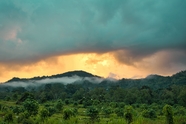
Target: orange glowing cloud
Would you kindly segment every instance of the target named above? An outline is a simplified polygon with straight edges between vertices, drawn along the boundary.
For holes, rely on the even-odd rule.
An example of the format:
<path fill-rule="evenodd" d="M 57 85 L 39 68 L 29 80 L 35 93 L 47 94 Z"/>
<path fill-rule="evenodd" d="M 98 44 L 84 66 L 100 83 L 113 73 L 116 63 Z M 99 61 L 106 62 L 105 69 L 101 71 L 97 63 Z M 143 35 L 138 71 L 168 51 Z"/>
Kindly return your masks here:
<path fill-rule="evenodd" d="M 68 71 L 77 70 L 83 70 L 91 73 L 97 75 L 104 77 L 120 78 L 124 77 L 129 78 L 133 77 L 136 74 L 141 74 L 137 76 L 142 77 L 146 75 L 144 72 L 144 74 L 140 72 L 140 71 L 133 67 L 128 66 L 118 62 L 114 57 L 112 53 L 98 54 L 93 53 L 89 53 L 87 54 L 84 53 L 80 54 L 64 55 L 53 57 L 48 58 L 32 64 L 24 65 L 12 65 L 12 67 L 11 68 L 5 65 L 3 66 L 2 64 L 1 69 L 3 73 L 0 73 L 1 80 L 0 81 L 6 81 L 13 77 L 27 78 L 36 76 L 51 75 L 61 73 Z"/>
<path fill-rule="evenodd" d="M 166 69 L 161 68 L 158 68 L 164 59 L 166 55 L 167 59 L 169 54 L 163 51 L 164 52 L 157 53 L 136 63 L 135 64 L 134 66 L 128 65 L 124 63 L 119 62 L 115 57 L 115 52 L 110 52 L 102 54 L 90 53 L 73 54 L 69 55 L 61 55 L 53 57 L 50 57 L 39 61 L 35 63 L 22 65 L 14 64 L 7 65 L 5 64 L 0 64 L 1 73 L 0 74 L 0 81 L 4 82 L 12 78 L 13 77 L 28 78 L 36 76 L 50 75 L 62 73 L 69 71 L 78 70 L 83 70 L 91 73 L 95 75 L 98 75 L 104 77 L 109 77 L 118 79 L 123 78 L 142 78 L 148 76 L 146 75 L 157 73 L 155 74 L 170 75 L 178 70 L 173 70 L 173 72 L 167 72 Z M 164 65 L 165 61 L 163 64 Z"/>

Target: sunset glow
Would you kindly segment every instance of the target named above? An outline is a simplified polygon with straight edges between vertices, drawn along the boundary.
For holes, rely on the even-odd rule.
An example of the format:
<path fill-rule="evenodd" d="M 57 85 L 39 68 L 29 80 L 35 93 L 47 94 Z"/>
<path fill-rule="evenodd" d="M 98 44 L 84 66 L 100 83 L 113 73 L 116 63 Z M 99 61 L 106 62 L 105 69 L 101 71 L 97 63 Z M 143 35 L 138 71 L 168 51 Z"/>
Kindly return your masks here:
<path fill-rule="evenodd" d="M 51 75 L 63 73 L 68 71 L 79 70 L 83 70 L 91 73 L 95 75 L 101 76 L 105 78 L 109 77 L 112 78 L 118 79 L 125 78 L 132 78 L 134 79 L 139 78 L 143 78 L 150 74 L 156 74 L 156 73 L 164 75 L 170 75 L 175 71 L 171 72 L 165 72 L 167 71 L 162 68 L 160 71 L 158 68 L 154 68 L 158 64 L 157 60 L 169 55 L 164 55 L 167 53 L 160 53 L 142 61 L 143 62 L 139 62 L 134 66 L 132 66 L 118 62 L 113 55 L 114 55 L 114 52 L 113 52 L 103 54 L 89 53 L 76 54 L 68 55 L 64 55 L 52 57 L 47 58 L 42 60 L 35 63 L 22 65 L 14 64 L 12 64 L 10 69 L 10 66 L 5 64 L 0 66 L 4 73 L 0 73 L 1 75 L 1 82 L 7 81 L 13 77 L 28 78 L 30 78 L 36 76 L 49 76 Z M 145 63 L 149 63 L 149 62 L 155 65 L 153 68 L 150 68 L 149 65 L 145 65 Z"/>
<path fill-rule="evenodd" d="M 133 67 L 128 66 L 123 64 L 121 64 L 115 60 L 115 59 L 112 55 L 112 53 L 107 53 L 99 55 L 100 54 L 91 53 L 89 54 L 80 54 L 66 55 L 53 57 L 45 59 L 33 64 L 29 65 L 25 65 L 21 68 L 18 68 L 20 67 L 10 69 L 8 72 L 1 73 L 1 81 L 6 81 L 15 76 L 18 77 L 27 78 L 36 76 L 51 75 L 61 73 L 68 71 L 77 70 L 83 70 L 91 73 L 97 75 L 104 77 L 110 77 L 118 79 L 124 77 L 129 78 L 133 78 L 134 72 L 140 75 L 135 75 L 139 77 L 134 77 L 134 78 L 138 78 L 146 76 L 146 73 L 142 73 Z M 3 70 L 8 70 L 6 66 Z"/>

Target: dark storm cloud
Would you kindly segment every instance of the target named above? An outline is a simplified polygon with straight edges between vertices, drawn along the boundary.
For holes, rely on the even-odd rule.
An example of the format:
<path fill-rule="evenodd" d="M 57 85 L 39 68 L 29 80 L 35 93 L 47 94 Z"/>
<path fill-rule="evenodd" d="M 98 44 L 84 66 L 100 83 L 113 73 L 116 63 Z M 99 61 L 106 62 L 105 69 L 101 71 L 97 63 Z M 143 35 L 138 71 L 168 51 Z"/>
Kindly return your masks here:
<path fill-rule="evenodd" d="M 35 61 L 50 56 L 64 54 L 92 52 L 101 53 L 112 51 L 116 51 L 114 55 L 119 61 L 129 65 L 134 65 L 135 62 L 141 61 L 145 58 L 151 56 L 159 51 L 174 51 L 182 54 L 171 55 L 171 58 L 175 59 L 174 62 L 180 62 L 186 64 L 185 60 L 181 58 L 186 56 L 185 52 L 186 46 L 186 0 L 159 0 L 153 1 L 145 0 L 141 1 L 137 0 L 89 0 L 65 0 L 56 0 L 52 1 L 48 0 L 39 0 L 41 1 L 33 0 L 31 1 L 27 0 L 21 1 L 7 0 L 7 1 L 0 1 L 0 62 L 31 61 Z"/>

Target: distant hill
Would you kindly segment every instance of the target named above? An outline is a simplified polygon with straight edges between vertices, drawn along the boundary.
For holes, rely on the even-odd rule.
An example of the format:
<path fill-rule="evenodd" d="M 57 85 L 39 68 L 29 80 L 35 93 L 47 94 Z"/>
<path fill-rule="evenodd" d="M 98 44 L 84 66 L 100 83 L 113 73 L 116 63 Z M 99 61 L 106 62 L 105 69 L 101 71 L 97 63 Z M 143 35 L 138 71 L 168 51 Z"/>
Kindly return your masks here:
<path fill-rule="evenodd" d="M 80 70 L 75 70 L 77 71 L 71 71 L 60 74 L 58 74 L 50 76 L 45 76 L 39 77 L 41 76 L 30 78 L 21 78 L 15 77 L 7 81 L 6 83 L 9 82 L 14 82 L 19 81 L 26 82 L 30 80 L 40 80 L 48 78 L 50 79 L 54 78 L 69 77 L 75 76 L 84 77 L 93 77 L 102 78 L 100 76 L 94 75 L 90 73 Z"/>
<path fill-rule="evenodd" d="M 113 80 L 101 78 L 100 76 L 94 75 L 90 73 L 83 71 L 79 70 L 81 71 L 71 71 L 60 74 L 58 74 L 50 76 L 46 76 L 29 78 L 19 78 L 15 77 L 5 83 L 5 84 L 8 83 L 8 84 L 12 82 L 24 82 L 28 84 L 31 83 L 38 83 L 39 81 L 48 80 L 47 84 L 48 82 L 49 84 L 51 80 L 65 77 L 74 78 L 74 76 L 82 77 L 81 80 L 73 80 L 69 83 L 81 83 L 83 84 L 82 87 L 87 88 L 100 87 L 109 88 L 115 86 L 119 86 L 123 88 L 134 88 L 132 87 L 140 88 L 144 86 L 150 87 L 152 89 L 158 89 L 167 88 L 173 85 L 186 85 L 186 71 L 182 71 L 175 74 L 171 76 L 152 75 L 147 76 L 146 78 L 138 79 L 128 79 L 124 78 L 119 80 Z M 64 82 L 62 79 L 56 82 L 56 83 L 58 82 L 62 83 Z"/>

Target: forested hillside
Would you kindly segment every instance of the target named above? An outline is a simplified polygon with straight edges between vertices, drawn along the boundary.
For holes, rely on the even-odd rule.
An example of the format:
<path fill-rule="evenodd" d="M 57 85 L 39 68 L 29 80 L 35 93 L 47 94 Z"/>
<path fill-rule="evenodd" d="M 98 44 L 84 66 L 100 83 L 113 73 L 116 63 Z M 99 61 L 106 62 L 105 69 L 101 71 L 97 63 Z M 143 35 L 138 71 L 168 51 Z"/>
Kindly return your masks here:
<path fill-rule="evenodd" d="M 93 75 L 89 73 L 81 71 L 75 71 L 56 75 L 49 76 L 37 77 L 26 79 L 14 78 L 0 85 L 0 116 L 5 118 L 0 120 L 3 122 L 20 123 L 27 121 L 34 123 L 42 121 L 44 123 L 50 123 L 50 119 L 59 118 L 66 123 L 70 123 L 73 121 L 79 123 L 108 123 L 112 121 L 113 124 L 119 119 L 122 123 L 128 123 L 133 121 L 135 123 L 139 122 L 143 118 L 140 123 L 155 123 L 159 124 L 166 122 L 166 109 L 170 109 L 173 120 L 177 123 L 181 121 L 182 124 L 186 122 L 186 71 L 180 72 L 171 76 L 165 77 L 158 75 L 150 75 L 142 79 L 126 79 L 124 78 L 120 80 L 110 79 L 105 79 L 101 77 Z M 5 116 L 12 116 L 12 121 L 11 119 Z M 13 117 L 18 115 L 18 119 Z M 32 109 L 26 106 L 34 107 Z M 83 120 L 78 120 L 79 118 L 83 118 Z M 47 122 L 46 118 L 50 118 Z M 27 116 L 26 113 L 30 113 Z"/>

